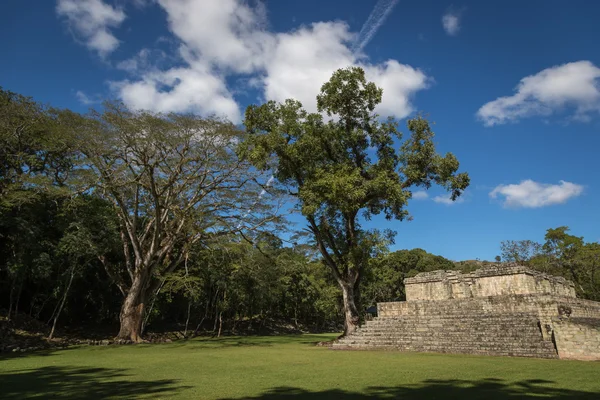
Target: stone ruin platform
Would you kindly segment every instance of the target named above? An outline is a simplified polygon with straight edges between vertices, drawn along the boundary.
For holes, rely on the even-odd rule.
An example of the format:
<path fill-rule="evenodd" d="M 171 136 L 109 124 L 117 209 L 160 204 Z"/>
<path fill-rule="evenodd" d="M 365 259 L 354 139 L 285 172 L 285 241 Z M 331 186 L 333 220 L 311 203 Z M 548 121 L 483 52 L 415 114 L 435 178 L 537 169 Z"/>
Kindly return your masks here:
<path fill-rule="evenodd" d="M 405 351 L 448 353 L 588 360 L 600 360 L 600 303 L 576 298 L 574 283 L 566 279 L 545 274 L 514 264 L 488 266 L 466 274 L 455 271 L 436 271 L 419 274 L 412 278 L 405 279 L 407 301 L 377 303 L 378 316 L 361 327 L 353 334 L 334 343 L 333 349 L 385 349 Z"/>

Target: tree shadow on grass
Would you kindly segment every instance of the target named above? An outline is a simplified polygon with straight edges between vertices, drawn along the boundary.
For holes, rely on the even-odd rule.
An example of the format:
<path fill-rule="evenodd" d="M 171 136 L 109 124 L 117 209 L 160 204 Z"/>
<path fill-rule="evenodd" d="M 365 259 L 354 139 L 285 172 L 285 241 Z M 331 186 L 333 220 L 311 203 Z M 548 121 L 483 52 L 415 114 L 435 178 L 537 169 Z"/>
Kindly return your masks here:
<path fill-rule="evenodd" d="M 48 366 L 43 368 L 14 371 L 6 373 L 0 373 L 0 398 L 4 400 L 12 400 L 32 398 L 73 399 L 113 399 L 136 398 L 169 398 L 177 392 L 189 388 L 185 386 L 177 385 L 177 381 L 170 379 L 147 381 L 135 381 L 130 379 L 123 369 L 89 368 L 65 367 Z"/>
<path fill-rule="evenodd" d="M 480 399 L 485 400 L 521 399 L 596 400 L 600 399 L 600 394 L 554 387 L 554 382 L 543 380 L 527 380 L 516 382 L 505 382 L 499 379 L 491 378 L 477 381 L 457 380 L 426 380 L 419 384 L 394 387 L 370 387 L 365 391 L 360 393 L 334 389 L 322 391 L 311 391 L 299 388 L 287 387 L 280 387 L 274 388 L 256 397 L 243 397 L 244 399 L 265 400 L 301 400 L 305 399 L 318 400 L 334 399 L 347 400 L 375 400 L 382 399 L 419 400 L 427 399 L 462 400 Z"/>

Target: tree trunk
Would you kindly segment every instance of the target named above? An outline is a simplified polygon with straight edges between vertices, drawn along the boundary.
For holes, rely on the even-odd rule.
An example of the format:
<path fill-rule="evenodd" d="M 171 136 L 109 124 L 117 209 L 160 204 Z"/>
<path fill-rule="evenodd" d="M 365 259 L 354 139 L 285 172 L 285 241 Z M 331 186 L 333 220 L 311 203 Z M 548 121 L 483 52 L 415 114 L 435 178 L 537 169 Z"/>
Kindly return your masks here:
<path fill-rule="evenodd" d="M 152 300 L 150 304 L 150 307 L 144 313 L 145 315 L 143 319 L 141 330 L 141 334 L 143 335 L 147 326 L 152 311 L 156 300 L 166 281 L 164 278 L 162 282 L 156 291 L 157 292 L 153 293 Z"/>
<path fill-rule="evenodd" d="M 69 280 L 64 292 L 63 297 L 61 301 L 57 311 L 54 317 L 53 323 L 48 339 L 52 341 L 54 334 L 58 319 L 63 309 L 67 299 L 68 295 L 75 273 L 75 266 L 71 267 Z"/>
<path fill-rule="evenodd" d="M 9 296 L 9 306 L 8 310 L 7 319 L 10 322 L 12 313 L 14 300 L 14 292 L 16 283 L 16 279 L 17 278 L 13 279 Z"/>
<path fill-rule="evenodd" d="M 16 300 L 15 305 L 14 312 L 15 317 L 18 313 L 19 304 L 22 292 L 24 278 L 20 282 Z"/>
<path fill-rule="evenodd" d="M 196 337 L 198 332 L 202 325 L 205 319 L 207 318 L 208 314 L 208 312 L 210 299 L 207 295 L 207 300 L 206 304 L 205 311 L 204 315 L 201 320 L 198 324 L 192 336 L 195 337 Z"/>
<path fill-rule="evenodd" d="M 359 314 L 357 308 L 355 304 L 355 300 L 354 283 L 341 283 L 340 285 L 342 289 L 343 296 L 344 318 L 345 318 L 344 325 L 344 331 L 343 336 L 347 336 L 355 332 L 359 325 Z"/>
<path fill-rule="evenodd" d="M 139 342 L 143 341 L 141 336 L 147 287 L 147 277 L 145 271 L 135 276 L 132 285 L 128 291 L 121 309 L 120 316 L 120 330 L 117 339 L 124 340 L 130 340 L 134 342 Z"/>
<path fill-rule="evenodd" d="M 191 300 L 188 301 L 187 316 L 186 322 L 185 324 L 184 337 L 187 338 L 187 334 L 189 325 L 192 302 Z"/>

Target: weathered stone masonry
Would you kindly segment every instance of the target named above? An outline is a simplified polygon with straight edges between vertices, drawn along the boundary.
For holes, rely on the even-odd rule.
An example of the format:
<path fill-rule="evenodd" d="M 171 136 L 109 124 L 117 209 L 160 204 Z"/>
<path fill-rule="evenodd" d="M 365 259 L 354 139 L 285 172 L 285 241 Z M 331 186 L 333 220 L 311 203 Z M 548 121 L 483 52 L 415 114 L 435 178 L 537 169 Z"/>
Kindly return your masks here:
<path fill-rule="evenodd" d="M 465 275 L 455 271 L 435 271 L 405 279 L 407 302 L 378 303 L 378 317 L 362 327 L 353 335 L 337 342 L 333 347 L 359 349 L 380 348 L 401 350 L 551 358 L 563 358 L 589 360 L 600 360 L 600 303 L 576 298 L 573 283 L 565 279 L 544 274 L 516 265 L 486 267 Z"/>

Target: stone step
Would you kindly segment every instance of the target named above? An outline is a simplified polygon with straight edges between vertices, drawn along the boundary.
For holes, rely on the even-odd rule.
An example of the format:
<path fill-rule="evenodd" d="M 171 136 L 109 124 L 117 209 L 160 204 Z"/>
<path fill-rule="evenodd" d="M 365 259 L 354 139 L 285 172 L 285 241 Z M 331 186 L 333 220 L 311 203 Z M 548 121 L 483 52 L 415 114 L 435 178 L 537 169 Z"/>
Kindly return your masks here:
<path fill-rule="evenodd" d="M 539 325 L 537 321 L 494 321 L 490 322 L 485 320 L 478 321 L 474 320 L 465 322 L 457 321 L 448 321 L 441 323 L 413 322 L 412 323 L 368 324 L 363 325 L 360 329 L 388 329 L 398 327 L 398 328 L 415 327 L 447 328 L 454 328 L 458 329 L 466 327 L 485 327 L 493 330 L 496 327 L 512 326 L 525 327 L 538 327 Z"/>
<path fill-rule="evenodd" d="M 396 341 L 392 340 L 370 341 L 349 341 L 345 342 L 341 341 L 335 343 L 334 346 L 341 347 L 349 345 L 368 346 L 390 346 L 410 348 L 422 348 L 437 349 L 436 351 L 463 349 L 488 350 L 493 349 L 500 350 L 504 349 L 528 351 L 536 350 L 545 351 L 550 350 L 554 351 L 554 347 L 551 342 L 525 343 L 496 343 L 490 342 L 482 343 L 478 343 L 474 346 L 470 343 L 465 342 L 461 343 L 442 342 Z"/>
<path fill-rule="evenodd" d="M 456 320 L 471 319 L 475 318 L 480 319 L 512 319 L 524 317 L 537 318 L 536 313 L 509 313 L 503 314 L 483 312 L 481 311 L 477 313 L 460 313 L 456 315 L 451 315 L 447 313 L 433 314 L 409 314 L 391 318 L 392 317 L 376 317 L 372 320 L 367 322 L 373 323 L 408 320 L 413 319 L 451 319 Z"/>
<path fill-rule="evenodd" d="M 515 320 L 507 319 L 479 319 L 457 320 L 439 320 L 406 320 L 393 322 L 379 323 L 369 323 L 372 321 L 369 321 L 363 326 L 368 327 L 385 327 L 418 325 L 431 326 L 454 326 L 475 325 L 490 326 L 511 324 L 511 326 L 516 325 L 528 326 L 529 325 L 538 326 L 538 319 L 520 319 Z"/>
<path fill-rule="evenodd" d="M 343 345 L 385 345 L 408 346 L 423 346 L 430 345 L 436 348 L 473 348 L 473 342 L 450 343 L 452 342 L 431 342 L 407 340 L 408 341 L 396 340 L 352 340 L 350 341 L 341 341 L 336 344 Z M 517 348 L 526 349 L 549 348 L 554 348 L 552 343 L 548 342 L 546 346 L 540 342 L 536 343 L 531 342 L 527 343 L 521 342 L 517 343 L 495 342 L 481 342 L 476 345 L 477 348 Z"/>
<path fill-rule="evenodd" d="M 557 358 L 556 351 L 552 342 L 543 339 L 537 315 L 530 313 L 518 313 L 496 314 L 475 310 L 466 310 L 462 313 L 454 312 L 445 313 L 437 309 L 434 315 L 408 315 L 397 318 L 375 318 L 361 327 L 351 336 L 341 339 L 333 345 L 333 349 L 385 349 L 405 351 L 411 351 L 518 356 L 527 357 Z"/>
<path fill-rule="evenodd" d="M 368 329 L 371 330 L 379 330 L 402 329 L 417 327 L 424 329 L 455 329 L 455 330 L 471 328 L 476 329 L 486 329 L 490 330 L 495 329 L 509 329 L 509 327 L 522 328 L 527 328 L 539 329 L 539 324 L 536 322 L 529 322 L 525 323 L 519 322 L 512 323 L 507 321 L 500 323 L 490 323 L 482 321 L 478 322 L 473 321 L 468 323 L 455 323 L 433 324 L 423 323 L 401 324 L 377 325 L 365 325 L 356 331 Z"/>
<path fill-rule="evenodd" d="M 480 346 L 490 345 L 499 346 L 540 346 L 543 341 L 553 346 L 552 342 L 540 339 L 523 339 L 519 338 L 487 339 L 473 338 L 461 340 L 456 340 L 446 339 L 442 337 L 433 338 L 417 337 L 356 337 L 358 338 L 347 339 L 343 339 L 338 343 L 344 343 L 348 344 L 357 343 L 403 343 L 407 344 L 416 343 L 434 343 L 445 346 L 459 346 L 464 345 L 471 346 L 475 345 Z"/>
<path fill-rule="evenodd" d="M 351 346 L 344 346 L 340 345 L 333 347 L 337 349 L 346 348 L 369 349 L 392 349 L 406 351 L 421 351 L 426 352 L 449 353 L 483 354 L 499 353 L 528 354 L 545 355 L 551 357 L 556 355 L 555 349 L 537 347 L 539 348 L 521 348 L 491 347 L 482 347 L 476 348 L 464 346 L 462 347 L 449 347 L 427 346 L 412 346 L 392 344 L 379 344 L 375 345 L 365 344 L 356 344 Z"/>
<path fill-rule="evenodd" d="M 520 343 L 524 344 L 529 343 L 552 342 L 549 340 L 544 340 L 541 336 L 534 336 L 524 335 L 520 337 L 516 336 L 488 337 L 446 336 L 442 335 L 422 336 L 407 334 L 409 335 L 399 335 L 379 336 L 375 335 L 355 336 L 351 336 L 347 338 L 340 339 L 340 341 L 381 341 L 392 340 L 406 342 L 413 342 L 418 341 L 422 342 L 426 341 L 440 343 L 470 343 L 473 341 L 477 341 L 477 343 Z"/>
<path fill-rule="evenodd" d="M 522 357 L 535 358 L 541 358 L 556 359 L 558 357 L 554 351 L 541 351 L 537 352 L 521 351 L 492 350 L 492 351 L 485 350 L 479 351 L 472 349 L 464 350 L 464 351 L 452 349 L 445 351 L 442 349 L 406 348 L 394 346 L 347 346 L 349 347 L 334 346 L 333 350 L 382 350 L 405 351 L 414 352 L 437 353 L 443 353 L 466 354 L 473 355 L 496 356 Z"/>
<path fill-rule="evenodd" d="M 394 328 L 384 329 L 366 329 L 355 332 L 355 335 L 359 335 L 375 333 L 382 335 L 389 334 L 395 334 L 405 332 L 411 332 L 419 334 L 435 333 L 453 335 L 471 334 L 476 335 L 508 335 L 513 334 L 518 335 L 522 332 L 536 333 L 541 335 L 541 332 L 539 328 L 534 326 L 523 326 L 512 328 L 510 327 L 485 329 L 480 327 L 470 329 L 470 327 L 448 329 L 444 328 L 410 327 L 403 329 Z"/>
<path fill-rule="evenodd" d="M 508 310 L 504 312 L 495 310 L 493 311 L 487 310 L 483 308 L 471 309 L 450 308 L 446 309 L 440 308 L 435 308 L 424 310 L 405 310 L 401 314 L 391 317 L 375 317 L 375 319 L 382 318 L 391 319 L 409 317 L 417 317 L 421 316 L 434 317 L 439 316 L 441 317 L 458 318 L 468 315 L 488 314 L 491 316 L 502 316 L 516 314 Z M 537 315 L 533 312 L 520 312 L 523 314 Z"/>
<path fill-rule="evenodd" d="M 528 319 L 477 319 L 476 318 L 459 320 L 453 319 L 433 319 L 411 320 L 392 321 L 373 323 L 369 321 L 362 327 L 381 327 L 404 326 L 414 326 L 418 325 L 431 326 L 460 326 L 471 325 L 492 326 L 509 324 L 510 325 L 521 325 L 525 326 L 530 325 L 535 326 L 539 325 L 539 320 L 534 318 Z"/>

